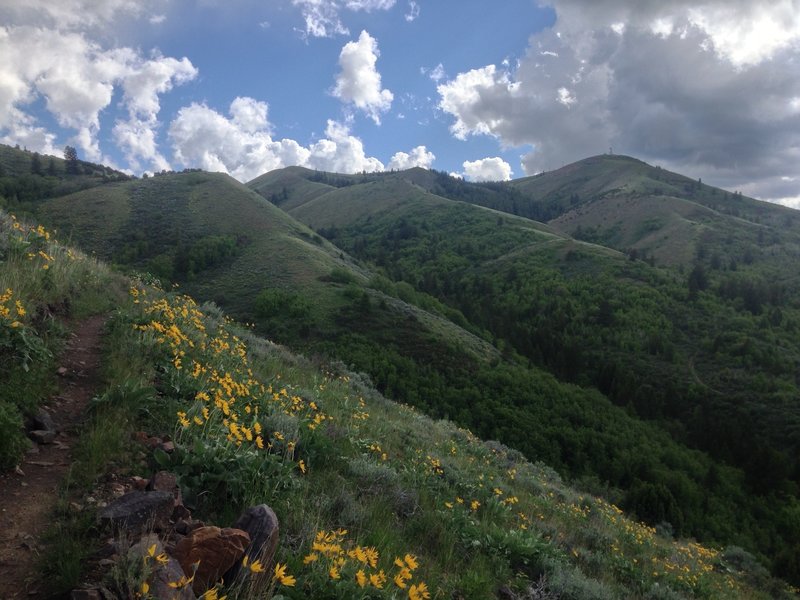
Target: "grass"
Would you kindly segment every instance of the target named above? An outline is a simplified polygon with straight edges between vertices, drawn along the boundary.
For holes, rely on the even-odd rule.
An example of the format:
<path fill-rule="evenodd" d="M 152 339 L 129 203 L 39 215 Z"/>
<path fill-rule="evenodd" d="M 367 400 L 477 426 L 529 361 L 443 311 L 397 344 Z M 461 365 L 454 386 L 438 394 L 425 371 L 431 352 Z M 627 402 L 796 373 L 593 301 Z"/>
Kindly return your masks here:
<path fill-rule="evenodd" d="M 96 402 L 96 415 L 80 447 L 72 490 L 91 484 L 112 462 L 126 464 L 126 444 L 114 445 L 134 427 L 175 435 L 178 450 L 162 463 L 179 475 L 184 495 L 198 517 L 226 526 L 245 506 L 266 501 L 277 511 L 282 531 L 278 568 L 265 597 L 304 598 L 404 598 L 428 588 L 433 597 L 487 598 L 506 587 L 518 597 L 547 594 L 565 598 L 747 598 L 792 597 L 781 582 L 751 578 L 752 565 L 739 554 L 659 536 L 654 530 L 630 519 L 609 502 L 571 487 L 545 465 L 533 463 L 498 443 L 485 442 L 447 421 L 436 421 L 379 395 L 362 376 L 339 366 L 309 361 L 262 339 L 228 319 L 213 305 L 198 306 L 190 299 L 133 282 L 131 298 L 108 297 L 115 307 L 104 352 L 108 387 Z M 47 298 L 57 302 L 90 282 L 96 291 L 88 306 L 105 306 L 99 286 L 118 290 L 120 280 L 94 261 L 51 244 L 42 233 L 25 226 L 23 230 L 51 259 L 19 253 L 7 276 L 27 309 L 23 327 L 45 332 L 31 316 L 49 312 Z M 62 512 L 54 531 L 53 557 L 91 544 L 92 531 L 87 522 L 71 520 Z M 52 559 L 53 581 L 74 581 L 78 562 Z M 13 336 L 12 352 L 23 353 L 25 341 Z M 5 331 L 16 337 L 21 327 L 8 320 Z M 12 219 L 3 221 L 11 237 L 17 235 Z M 232 597 L 249 597 L 241 590 L 231 590 Z M 39 277 L 54 280 L 37 288 Z M 30 282 L 19 272 L 29 268 Z"/>
<path fill-rule="evenodd" d="M 283 530 L 277 562 L 282 574 L 273 578 L 264 598 L 397 598 L 418 596 L 479 598 L 494 597 L 504 585 L 520 598 L 536 593 L 565 598 L 765 597 L 718 552 L 687 541 L 674 542 L 629 519 L 607 501 L 574 490 L 544 465 L 534 464 L 500 444 L 483 442 L 447 421 L 434 421 L 410 408 L 385 400 L 360 376 L 338 367 L 316 364 L 264 340 L 229 320 L 214 306 L 197 307 L 190 299 L 138 285 L 131 299 L 118 303 L 108 328 L 103 360 L 108 386 L 95 403 L 95 414 L 79 445 L 71 481 L 63 493 L 43 568 L 56 587 L 65 591 L 80 578 L 82 565 L 96 538 L 90 520 L 67 509 L 71 494 L 88 488 L 105 471 L 131 463 L 126 443 L 132 429 L 142 427 L 163 433 L 176 431 L 177 449 L 167 466 L 178 474 L 188 502 L 192 502 L 197 517 L 227 525 L 247 505 L 266 502 L 276 510 Z M 249 598 L 246 587 L 230 590 L 232 597 Z"/>
<path fill-rule="evenodd" d="M 447 421 L 433 421 L 409 408 L 387 401 L 350 372 L 320 370 L 319 366 L 264 341 L 227 320 L 213 307 L 197 307 L 185 297 L 162 296 L 142 287 L 134 296 L 140 303 L 117 314 L 119 319 L 139 324 L 140 340 L 120 347 L 132 356 L 149 356 L 159 377 L 161 401 L 178 403 L 178 450 L 169 461 L 199 516 L 225 524 L 248 504 L 266 502 L 277 510 L 283 538 L 277 561 L 295 581 L 290 587 L 274 580 L 270 597 L 299 598 L 406 597 L 411 584 L 424 583 L 434 596 L 493 597 L 504 584 L 521 596 L 537 586 L 560 598 L 696 597 L 701 598 L 767 598 L 733 571 L 718 551 L 686 541 L 676 543 L 631 520 L 607 501 L 573 490 L 546 466 L 529 463 L 519 454 L 496 443 L 485 443 Z M 402 572 L 395 562 L 408 554 L 416 565 L 404 589 L 393 580 Z M 210 359 L 228 383 L 202 370 Z M 375 562 L 363 561 L 360 552 L 373 548 Z M 158 334 L 173 324 L 180 333 Z M 237 398 L 227 396 L 226 386 L 238 390 Z"/>

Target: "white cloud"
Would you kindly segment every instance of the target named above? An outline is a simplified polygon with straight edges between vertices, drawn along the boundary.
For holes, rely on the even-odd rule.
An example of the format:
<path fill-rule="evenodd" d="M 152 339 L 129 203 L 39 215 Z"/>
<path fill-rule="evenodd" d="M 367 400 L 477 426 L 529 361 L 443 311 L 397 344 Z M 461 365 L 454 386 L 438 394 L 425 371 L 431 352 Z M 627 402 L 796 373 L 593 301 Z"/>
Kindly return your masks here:
<path fill-rule="evenodd" d="M 291 139 L 274 140 L 266 103 L 245 97 L 238 97 L 231 104 L 228 118 L 203 104 L 194 103 L 181 109 L 168 130 L 176 162 L 186 167 L 197 167 L 212 171 L 225 172 L 244 182 L 271 170 L 294 165 L 298 165 L 328 171 L 349 173 L 384 170 L 383 164 L 377 159 L 366 155 L 362 141 L 351 134 L 347 125 L 334 121 L 328 121 L 324 138 L 306 147 Z"/>
<path fill-rule="evenodd" d="M 469 180 L 478 182 L 483 181 L 506 181 L 511 179 L 512 171 L 510 165 L 502 159 L 498 157 L 490 157 L 472 161 L 466 161 L 463 163 L 464 173 L 464 177 Z"/>
<path fill-rule="evenodd" d="M 418 4 L 415 0 L 409 0 L 409 4 L 408 11 L 404 17 L 407 22 L 412 22 L 417 19 L 420 13 L 420 8 Z"/>
<path fill-rule="evenodd" d="M 349 10 L 358 11 L 362 10 L 367 12 L 371 12 L 375 10 L 387 10 L 393 7 L 396 1 L 397 0 L 346 0 L 345 5 Z"/>
<path fill-rule="evenodd" d="M 347 125 L 328 119 L 326 130 L 326 138 L 318 141 L 311 145 L 308 166 L 320 170 L 347 173 L 383 171 L 385 166 L 378 159 L 366 156 L 361 140 L 351 135 Z"/>
<path fill-rule="evenodd" d="M 247 181 L 265 172 L 293 164 L 306 164 L 310 152 L 293 140 L 272 140 L 267 116 L 268 104 L 251 99 L 239 97 L 232 102 L 229 111 L 230 119 L 203 104 L 193 103 L 186 107 L 181 108 L 169 128 L 169 137 L 172 144 L 176 161 L 186 167 L 197 167 L 212 171 L 220 171 L 228 173 L 240 181 Z"/>
<path fill-rule="evenodd" d="M 504 122 L 509 122 L 511 115 L 509 110 L 519 87 L 511 81 L 509 74 L 503 71 L 498 72 L 494 64 L 459 74 L 453 81 L 438 85 L 437 90 L 441 98 L 439 106 L 442 110 L 456 117 L 455 123 L 451 126 L 451 130 L 458 139 L 464 139 L 471 134 L 501 135 L 505 127 Z M 488 112 L 485 107 L 491 107 Z"/>
<path fill-rule="evenodd" d="M 412 149 L 410 153 L 398 152 L 393 155 L 388 165 L 387 169 L 404 170 L 414 167 L 420 167 L 429 169 L 435 159 L 435 155 L 427 150 L 423 144 Z"/>
<path fill-rule="evenodd" d="M 420 73 L 429 77 L 433 81 L 437 83 L 446 78 L 446 74 L 442 63 L 439 63 L 436 67 L 430 69 L 423 67 L 420 68 Z"/>
<path fill-rule="evenodd" d="M 165 22 L 167 18 L 166 15 L 162 14 L 154 14 L 156 15 L 151 15 L 148 20 L 151 24 L 156 25 L 157 25 L 161 24 Z"/>
<path fill-rule="evenodd" d="M 340 7 L 338 2 L 331 0 L 292 0 L 293 6 L 300 6 L 305 22 L 305 35 L 313 37 L 331 37 L 335 35 L 344 35 L 349 34 L 349 30 L 344 26 L 339 16 Z"/>
<path fill-rule="evenodd" d="M 0 21 L 8 26 L 33 24 L 61 29 L 85 30 L 109 24 L 120 18 L 138 17 L 150 13 L 150 7 L 167 4 L 164 0 L 27 0 L 23 2 L 12 1 L 0 3 Z"/>
<path fill-rule="evenodd" d="M 437 86 L 440 110 L 453 117 L 451 132 L 460 140 L 472 135 L 494 135 L 502 146 L 532 146 L 523 159 L 525 173 L 545 171 L 610 148 L 719 185 L 765 198 L 796 197 L 800 192 L 800 181 L 774 186 L 779 177 L 793 174 L 800 159 L 800 115 L 796 100 L 800 95 L 800 77 L 796 68 L 800 58 L 800 10 L 789 10 L 796 2 L 697 1 L 553 0 L 558 17 L 553 29 L 534 35 L 525 57 L 512 69 L 489 65 L 461 73 Z"/>
<path fill-rule="evenodd" d="M 122 149 L 135 164 L 139 158 L 163 165 L 163 158 L 154 151 L 146 155 L 141 153 L 152 147 L 147 138 L 146 128 L 154 129 L 157 125 L 156 117 L 160 109 L 159 95 L 195 77 L 198 72 L 186 57 L 180 60 L 155 54 L 146 60 L 139 52 L 129 48 L 105 49 L 81 32 L 26 26 L 0 28 L 0 133 L 4 139 L 17 138 L 39 143 L 31 148 L 45 152 L 51 150 L 56 136 L 44 130 L 26 111 L 27 107 L 38 99 L 42 99 L 48 112 L 54 117 L 60 126 L 75 131 L 71 142 L 80 147 L 87 158 L 94 161 L 107 160 L 101 152 L 97 138 L 100 128 L 100 115 L 111 104 L 115 90 L 122 89 L 122 103 L 129 113 L 129 124 L 115 127 L 114 138 L 123 144 Z M 142 134 L 144 139 L 134 140 L 133 131 Z"/>
<path fill-rule="evenodd" d="M 336 76 L 336 82 L 332 94 L 344 102 L 351 104 L 368 115 L 376 124 L 380 124 L 380 114 L 390 109 L 393 98 L 391 90 L 381 88 L 381 76 L 375 67 L 379 53 L 377 42 L 368 32 L 362 31 L 357 41 L 348 42 L 341 50 L 339 58 L 340 71 Z"/>
<path fill-rule="evenodd" d="M 340 15 L 342 10 L 373 12 L 377 10 L 388 10 L 395 5 L 396 0 L 292 0 L 292 5 L 300 7 L 305 23 L 304 37 L 332 37 L 338 35 L 349 35 L 349 30 L 344 24 Z"/>
<path fill-rule="evenodd" d="M 129 162 L 130 168 L 135 171 L 140 171 L 142 166 L 138 159 L 146 159 L 150 170 L 155 171 L 167 170 L 171 168 L 168 162 L 159 151 L 156 139 L 156 129 L 151 122 L 132 118 L 126 121 L 118 121 L 113 128 L 114 139 L 118 146 L 123 149 Z"/>
<path fill-rule="evenodd" d="M 716 53 L 738 66 L 753 65 L 770 58 L 778 51 L 791 47 L 800 39 L 800 11 L 795 0 L 673 0 L 669 2 L 658 0 L 642 0 L 635 2 L 628 0 L 551 0 L 558 14 L 557 26 L 568 35 L 579 35 L 589 29 L 612 28 L 619 33 L 621 26 L 646 29 L 664 36 L 682 32 L 688 27 L 696 27 L 707 37 Z"/>

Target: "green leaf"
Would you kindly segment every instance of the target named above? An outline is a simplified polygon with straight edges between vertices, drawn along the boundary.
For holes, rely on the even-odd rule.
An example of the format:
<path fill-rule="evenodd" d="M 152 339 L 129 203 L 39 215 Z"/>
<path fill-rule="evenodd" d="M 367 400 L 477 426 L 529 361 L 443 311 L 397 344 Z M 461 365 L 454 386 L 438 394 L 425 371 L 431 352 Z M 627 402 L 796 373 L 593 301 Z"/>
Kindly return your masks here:
<path fill-rule="evenodd" d="M 160 448 L 156 448 L 153 453 L 153 456 L 158 465 L 164 467 L 169 466 L 171 462 L 171 459 L 169 454 Z"/>

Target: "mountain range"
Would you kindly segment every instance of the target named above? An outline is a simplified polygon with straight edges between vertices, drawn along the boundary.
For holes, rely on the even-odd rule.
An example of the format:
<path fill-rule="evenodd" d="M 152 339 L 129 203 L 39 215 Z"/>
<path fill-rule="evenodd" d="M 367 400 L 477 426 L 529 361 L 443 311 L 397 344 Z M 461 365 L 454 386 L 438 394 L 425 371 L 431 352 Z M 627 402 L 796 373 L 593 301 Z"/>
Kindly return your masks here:
<path fill-rule="evenodd" d="M 386 397 L 414 406 L 435 417 L 446 418 L 550 466 L 588 492 L 604 496 L 650 524 L 711 543 L 735 544 L 753 551 L 780 576 L 800 581 L 800 331 L 799 276 L 800 224 L 797 211 L 710 186 L 626 156 L 601 154 L 550 172 L 508 182 L 471 183 L 428 169 L 349 175 L 290 167 L 265 174 L 244 185 L 223 174 L 189 171 L 134 179 L 89 163 L 66 179 L 68 165 L 56 158 L 37 168 L 31 154 L 3 146 L 0 150 L 0 207 L 33 217 L 58 230 L 61 238 L 119 267 L 214 302 L 267 337 L 308 355 L 338 361 L 366 375 Z"/>

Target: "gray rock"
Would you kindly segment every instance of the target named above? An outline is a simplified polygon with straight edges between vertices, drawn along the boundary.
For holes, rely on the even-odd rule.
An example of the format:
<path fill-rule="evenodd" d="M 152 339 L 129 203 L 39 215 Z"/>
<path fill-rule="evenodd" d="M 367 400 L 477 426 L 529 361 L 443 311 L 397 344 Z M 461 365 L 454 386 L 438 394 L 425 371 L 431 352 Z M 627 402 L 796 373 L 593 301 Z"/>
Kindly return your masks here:
<path fill-rule="evenodd" d="M 72 590 L 70 597 L 71 600 L 103 600 L 99 589 L 95 588 L 90 589 L 78 589 Z"/>
<path fill-rule="evenodd" d="M 265 568 L 265 573 L 261 574 L 268 584 L 271 577 L 270 566 L 274 558 L 277 549 L 279 537 L 279 526 L 277 517 L 272 509 L 266 503 L 246 509 L 232 527 L 245 531 L 249 536 L 251 541 L 246 550 L 246 555 L 251 562 L 259 559 Z M 241 572 L 241 561 L 237 561 L 224 575 L 224 581 L 229 584 L 234 582 Z"/>
<path fill-rule="evenodd" d="M 179 562 L 174 557 L 169 557 L 168 563 L 162 565 L 150 558 L 153 570 L 148 582 L 150 586 L 149 595 L 156 600 L 196 600 L 191 584 L 179 589 L 171 588 L 168 583 L 180 581 L 184 576 L 189 577 L 184 572 Z M 164 552 L 163 544 L 156 535 L 151 534 L 142 538 L 140 542 L 131 547 L 128 555 L 137 558 L 148 556 L 148 550 L 154 543 L 156 546 L 154 554 L 158 556 Z"/>
<path fill-rule="evenodd" d="M 34 428 L 38 430 L 51 431 L 56 432 L 57 429 L 53 420 L 49 413 L 41 408 L 33 418 Z"/>
<path fill-rule="evenodd" d="M 54 441 L 56 436 L 56 432 L 51 430 L 34 430 L 29 432 L 29 437 L 35 442 L 39 444 L 50 444 Z"/>
<path fill-rule="evenodd" d="M 114 501 L 99 513 L 100 524 L 109 525 L 114 529 L 122 529 L 133 532 L 139 532 L 148 529 L 162 529 L 166 526 L 173 511 L 174 499 L 170 492 L 160 491 L 132 491 Z"/>

